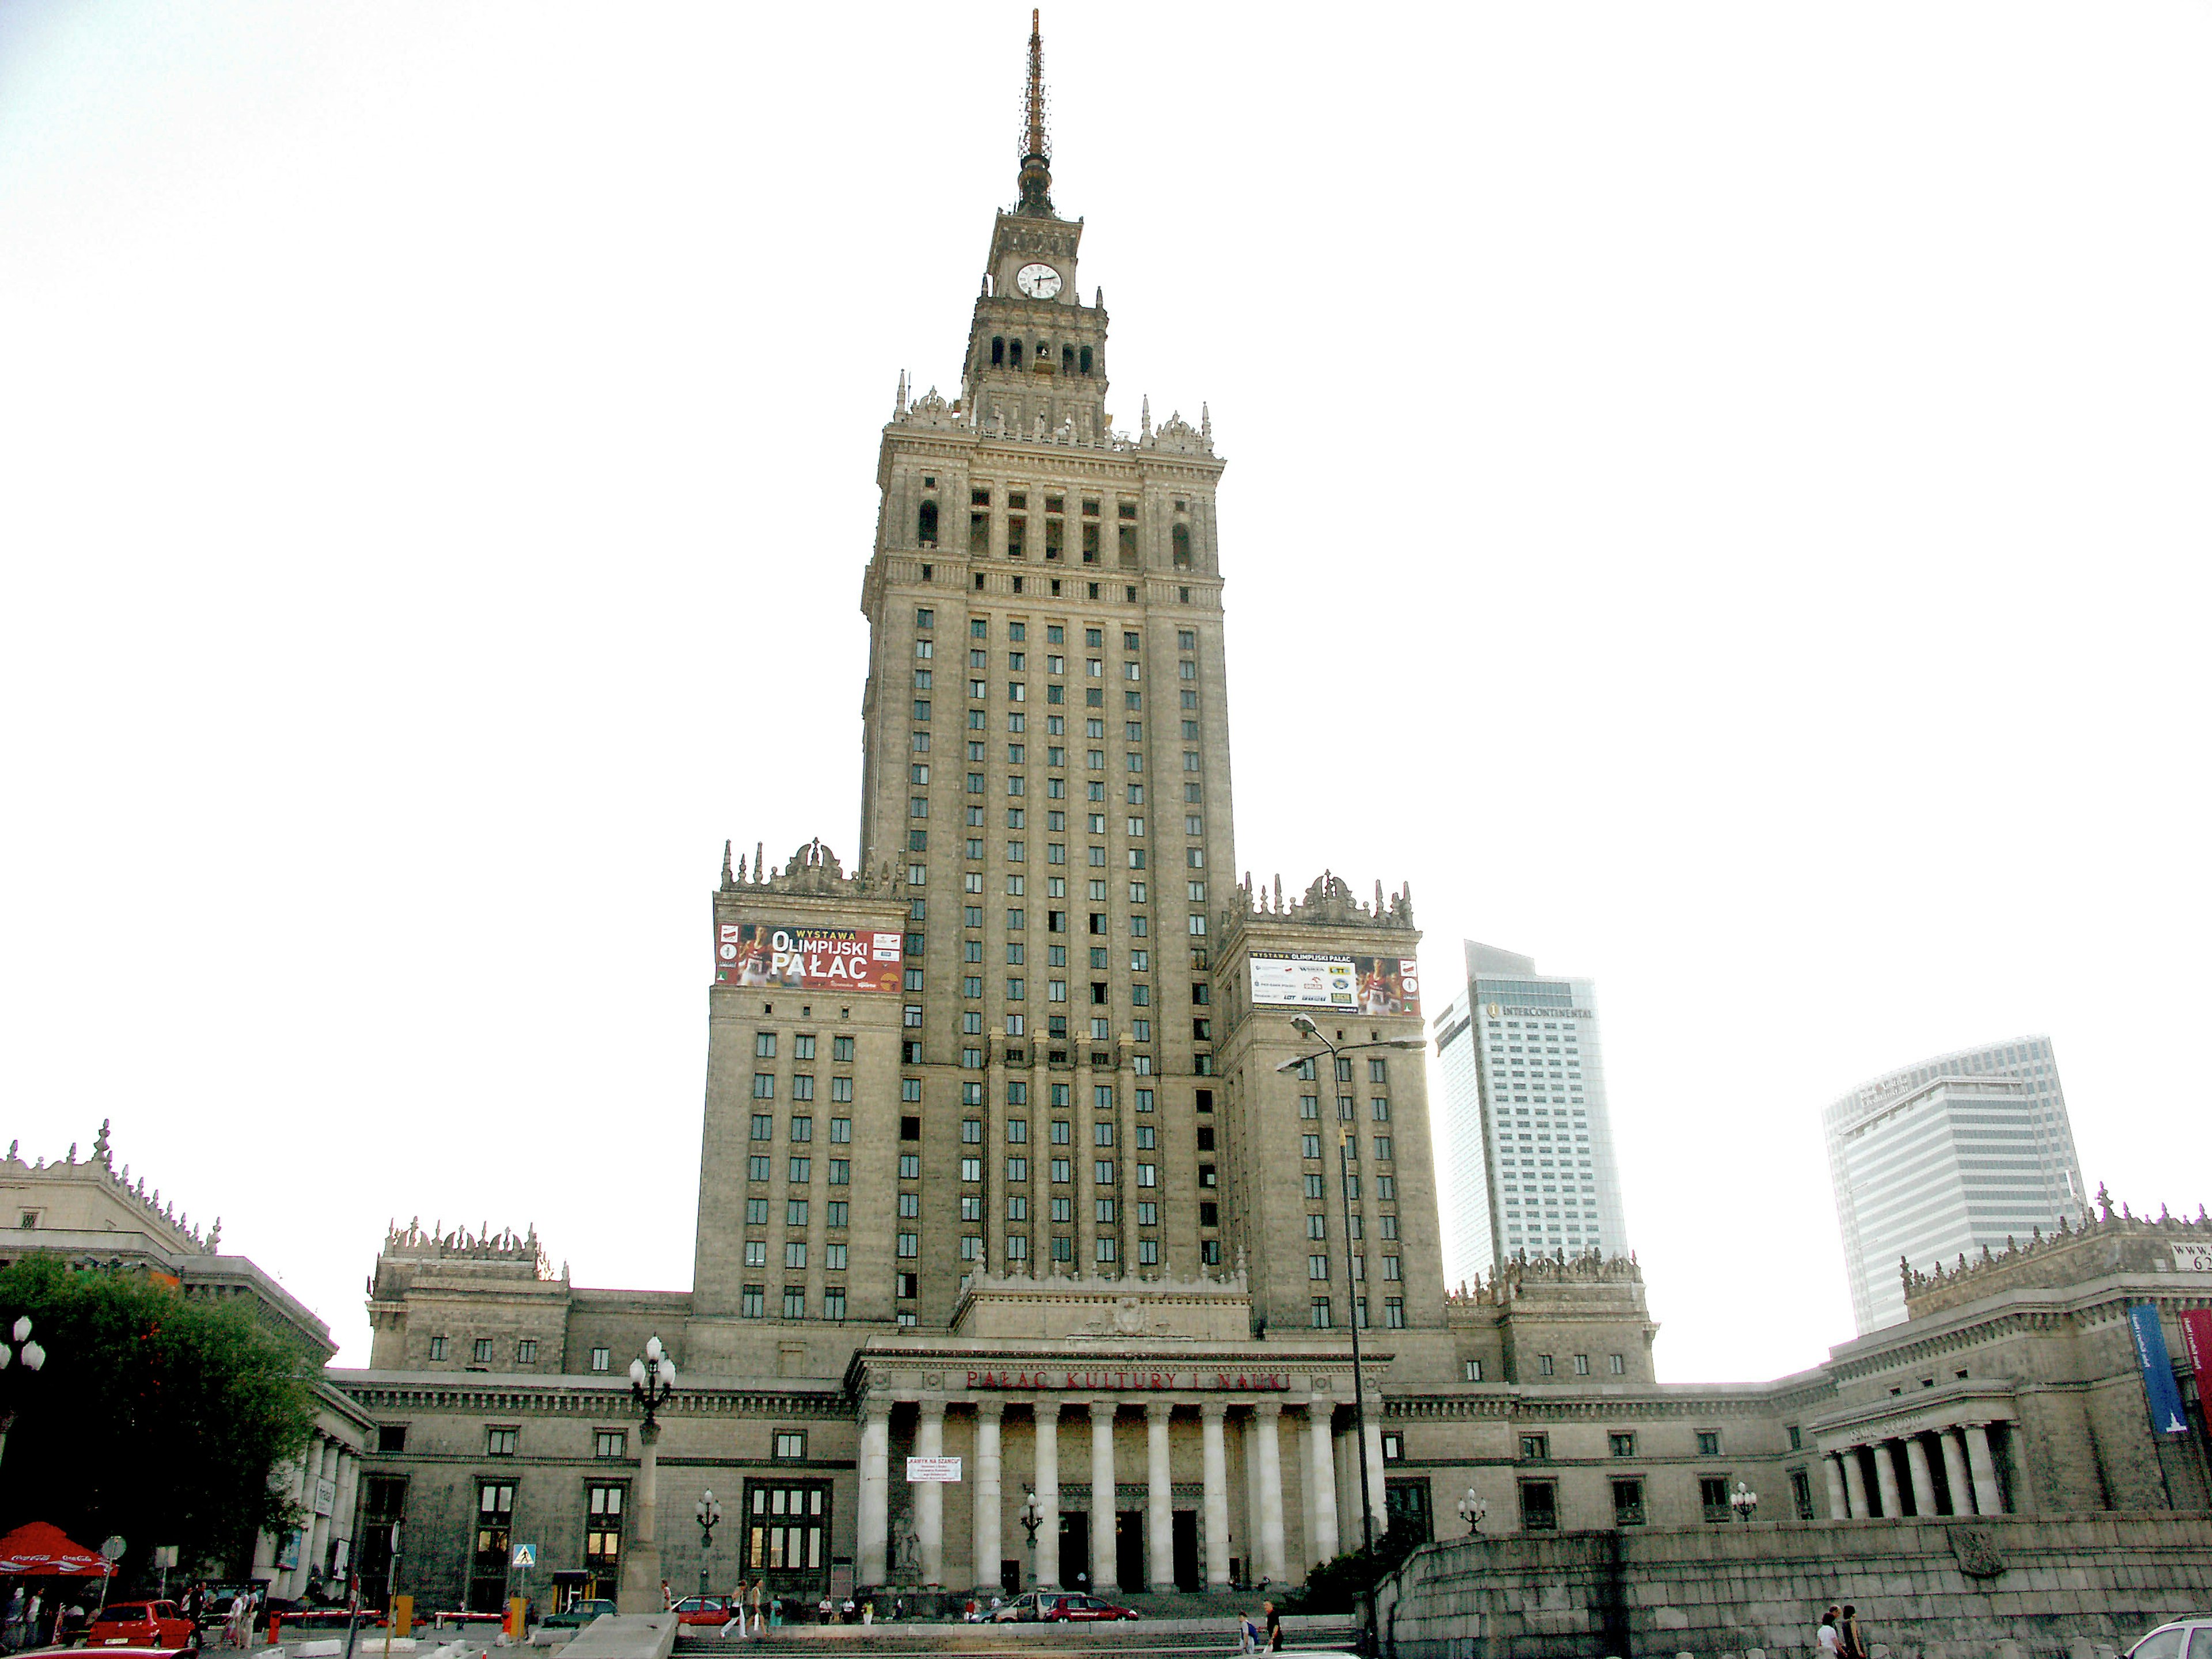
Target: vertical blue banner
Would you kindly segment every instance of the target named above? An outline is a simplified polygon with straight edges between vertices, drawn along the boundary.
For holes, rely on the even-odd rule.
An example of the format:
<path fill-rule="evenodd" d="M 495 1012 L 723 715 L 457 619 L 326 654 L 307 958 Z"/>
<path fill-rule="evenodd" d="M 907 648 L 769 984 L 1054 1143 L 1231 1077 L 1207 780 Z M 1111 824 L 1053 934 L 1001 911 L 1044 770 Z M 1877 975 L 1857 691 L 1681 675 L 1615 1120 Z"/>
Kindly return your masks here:
<path fill-rule="evenodd" d="M 2162 1435 L 2186 1435 L 2189 1431 L 2157 1308 L 2149 1303 L 2130 1305 L 2129 1315 L 2142 1376 L 2154 1431 Z"/>

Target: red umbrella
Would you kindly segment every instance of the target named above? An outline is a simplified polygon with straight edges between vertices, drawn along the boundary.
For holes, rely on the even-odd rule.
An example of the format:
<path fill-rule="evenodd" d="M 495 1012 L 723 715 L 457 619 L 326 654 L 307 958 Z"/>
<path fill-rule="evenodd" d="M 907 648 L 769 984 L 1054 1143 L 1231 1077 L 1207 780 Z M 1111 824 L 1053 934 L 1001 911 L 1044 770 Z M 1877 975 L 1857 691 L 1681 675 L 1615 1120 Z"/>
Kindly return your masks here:
<path fill-rule="evenodd" d="M 0 1538 L 0 1574 L 28 1576 L 108 1577 L 114 1567 L 96 1551 L 83 1549 L 52 1524 L 31 1522 Z"/>

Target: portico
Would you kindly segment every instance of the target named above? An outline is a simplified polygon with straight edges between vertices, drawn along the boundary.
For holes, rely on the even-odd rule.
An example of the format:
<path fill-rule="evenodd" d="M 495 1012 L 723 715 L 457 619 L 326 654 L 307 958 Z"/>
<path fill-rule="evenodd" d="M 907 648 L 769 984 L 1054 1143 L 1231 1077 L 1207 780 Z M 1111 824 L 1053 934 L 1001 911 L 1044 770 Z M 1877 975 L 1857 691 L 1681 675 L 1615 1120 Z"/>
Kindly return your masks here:
<path fill-rule="evenodd" d="M 1339 1494 L 1336 1437 L 1348 1432 L 1352 1381 L 1347 1344 L 1323 1337 L 1254 1342 L 1241 1284 L 1234 1279 L 1173 1283 L 1026 1279 L 971 1283 L 950 1337 L 872 1340 L 856 1352 L 847 1383 L 860 1405 L 857 1580 L 863 1587 L 901 1581 L 994 1592 L 1028 1583 L 1031 1567 L 1015 1516 L 1033 1491 L 1041 1514 L 1034 1572 L 1039 1583 L 1121 1593 L 1228 1585 L 1234 1577 L 1291 1583 L 1341 1547 L 1338 1515 L 1358 1493 Z M 908 1481 L 905 1456 L 961 1459 L 957 1480 Z M 899 1559 L 900 1516 L 911 1522 L 914 1559 Z M 1290 1495 L 1304 1521 L 1295 1538 L 1285 1528 Z M 1065 1478 L 1069 1455 L 1087 1480 Z"/>
<path fill-rule="evenodd" d="M 1968 1382 L 1912 1400 L 1908 1409 L 1886 1405 L 1829 1418 L 1815 1426 L 1826 1474 L 1830 1513 L 1835 1518 L 1995 1515 L 2010 1512 L 1992 1438 L 2010 1432 L 2017 1421 L 2016 1408 L 2002 1390 L 1985 1382 Z"/>

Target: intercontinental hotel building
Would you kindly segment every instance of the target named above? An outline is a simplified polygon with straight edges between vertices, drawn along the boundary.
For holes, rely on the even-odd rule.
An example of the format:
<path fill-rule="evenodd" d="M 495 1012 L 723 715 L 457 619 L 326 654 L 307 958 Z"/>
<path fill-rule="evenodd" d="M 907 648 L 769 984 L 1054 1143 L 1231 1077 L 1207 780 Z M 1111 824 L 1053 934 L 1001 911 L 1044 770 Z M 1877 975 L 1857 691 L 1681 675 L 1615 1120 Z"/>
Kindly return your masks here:
<path fill-rule="evenodd" d="M 2019 1450 L 2039 1414 L 2102 1410 L 2087 1395 L 2024 1401 L 1966 1355 L 1857 1359 L 1768 1384 L 1659 1385 L 1638 1267 L 1621 1255 L 1512 1258 L 1448 1294 L 1442 1265 L 1411 892 L 1360 896 L 1334 874 L 1287 894 L 1238 882 L 1224 638 L 1224 550 L 1211 422 L 1110 426 L 1107 313 L 1080 285 L 1083 224 L 1053 204 L 1035 34 L 1016 205 L 994 220 L 955 399 L 900 390 L 875 465 L 882 507 L 861 588 L 871 632 L 859 847 L 848 864 L 816 842 L 780 863 L 727 854 L 712 905 L 697 1252 L 689 1291 L 583 1289 L 528 1238 L 393 1228 L 374 1265 L 370 1366 L 325 1373 L 368 1425 L 346 1455 L 356 1566 L 379 1588 L 390 1520 L 408 1521 L 400 1586 L 428 1607 L 598 1590 L 641 1605 L 702 1570 L 693 1504 L 711 1487 L 729 1513 L 706 1562 L 718 1589 L 742 1578 L 807 1599 L 889 1586 L 999 1589 L 1029 1579 L 1129 1592 L 1297 1580 L 1389 1521 L 1427 1529 L 1474 1487 L 1501 1530 L 1725 1521 L 1727 1482 L 1749 1479 L 1778 1517 L 1925 1513 L 2073 1503 Z M 675 1364 L 675 1392 L 647 1420 L 627 1372 L 655 1338 Z M 1364 1459 L 1351 1340 L 1358 1322 L 1366 1376 Z M 1032 1565 L 1023 1511 L 1041 1517 Z"/>

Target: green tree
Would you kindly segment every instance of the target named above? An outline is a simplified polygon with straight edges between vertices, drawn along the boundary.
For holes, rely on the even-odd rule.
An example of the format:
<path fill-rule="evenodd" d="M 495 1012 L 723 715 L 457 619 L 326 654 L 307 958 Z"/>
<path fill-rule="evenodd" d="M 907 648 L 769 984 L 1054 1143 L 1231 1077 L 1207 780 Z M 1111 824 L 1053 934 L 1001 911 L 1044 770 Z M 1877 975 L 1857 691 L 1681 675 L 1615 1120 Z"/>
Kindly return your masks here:
<path fill-rule="evenodd" d="M 188 1300 L 160 1282 L 138 1275 L 70 1270 L 52 1258 L 31 1257 L 0 1272 L 0 1324 L 27 1313 L 49 1357 L 40 1374 L 11 1378 L 18 1413 L 0 1466 L 0 1528 L 45 1519 L 89 1547 L 112 1533 L 127 1539 L 124 1578 L 134 1577 L 155 1546 L 176 1544 L 185 1564 L 215 1562 L 240 1573 L 250 1565 L 256 1534 L 298 1525 L 298 1506 L 271 1484 L 272 1470 L 300 1453 L 313 1425 L 312 1368 L 301 1352 L 234 1304 Z"/>
<path fill-rule="evenodd" d="M 1343 1553 L 1312 1569 L 1304 1584 L 1290 1590 L 1279 1599 L 1281 1610 L 1309 1615 L 1355 1612 L 1369 1594 L 1425 1540 L 1420 1529 L 1395 1517 L 1371 1549 L 1362 1548 Z"/>

